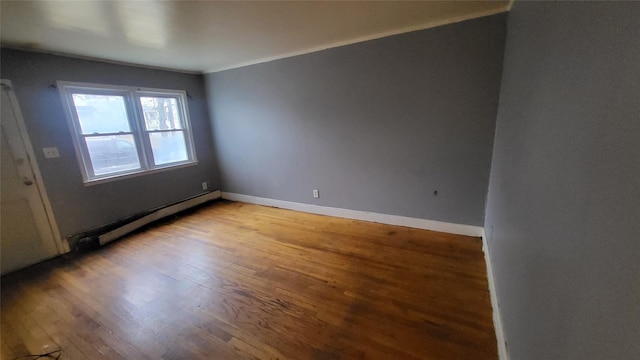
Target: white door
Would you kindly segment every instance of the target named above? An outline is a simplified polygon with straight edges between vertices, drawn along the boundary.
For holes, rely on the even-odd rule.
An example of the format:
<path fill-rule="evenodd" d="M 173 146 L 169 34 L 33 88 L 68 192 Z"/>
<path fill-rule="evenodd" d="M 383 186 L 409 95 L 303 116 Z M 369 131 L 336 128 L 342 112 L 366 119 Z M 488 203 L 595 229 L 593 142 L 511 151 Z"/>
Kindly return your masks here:
<path fill-rule="evenodd" d="M 10 81 L 2 80 L 0 85 L 2 89 L 0 106 L 1 110 L 1 137 L 0 141 L 1 151 L 1 167 L 0 200 L 1 204 L 0 223 L 0 266 L 2 274 L 25 267 L 58 255 L 62 251 L 58 247 L 59 236 L 54 235 L 52 224 L 53 219 L 45 208 L 42 191 L 44 191 L 37 169 L 32 156 L 33 151 L 25 131 L 17 101 L 12 91 Z"/>

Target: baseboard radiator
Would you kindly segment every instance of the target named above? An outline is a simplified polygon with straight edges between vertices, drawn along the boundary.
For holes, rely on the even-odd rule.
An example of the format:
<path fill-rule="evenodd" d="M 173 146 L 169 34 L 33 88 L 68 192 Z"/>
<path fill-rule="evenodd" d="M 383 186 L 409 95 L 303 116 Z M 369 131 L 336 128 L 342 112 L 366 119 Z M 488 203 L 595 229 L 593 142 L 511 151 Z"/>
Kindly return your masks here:
<path fill-rule="evenodd" d="M 194 207 L 213 200 L 221 198 L 221 191 L 216 191 L 204 193 L 169 205 L 151 210 L 142 214 L 135 215 L 106 225 L 93 230 L 74 235 L 68 238 L 69 244 L 72 249 L 79 250 L 93 248 L 104 245 L 122 237 L 148 224 L 166 217 Z"/>

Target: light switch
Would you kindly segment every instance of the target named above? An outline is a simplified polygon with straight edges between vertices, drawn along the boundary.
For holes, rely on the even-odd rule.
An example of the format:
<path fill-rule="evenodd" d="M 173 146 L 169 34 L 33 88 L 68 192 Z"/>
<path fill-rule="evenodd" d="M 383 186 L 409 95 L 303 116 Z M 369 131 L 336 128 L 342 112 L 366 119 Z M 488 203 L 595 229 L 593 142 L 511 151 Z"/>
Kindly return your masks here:
<path fill-rule="evenodd" d="M 44 154 L 44 157 L 47 158 L 56 158 L 60 157 L 60 155 L 57 147 L 46 147 L 42 149 Z"/>

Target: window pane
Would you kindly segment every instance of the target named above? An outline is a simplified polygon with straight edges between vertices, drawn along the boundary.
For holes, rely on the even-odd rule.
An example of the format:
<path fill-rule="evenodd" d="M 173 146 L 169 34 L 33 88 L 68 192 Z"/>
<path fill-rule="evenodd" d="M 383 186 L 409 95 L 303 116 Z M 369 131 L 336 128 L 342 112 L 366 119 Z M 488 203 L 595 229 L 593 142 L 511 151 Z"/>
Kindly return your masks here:
<path fill-rule="evenodd" d="M 131 132 L 125 105 L 125 101 L 124 96 L 83 94 L 73 94 L 73 100 L 83 134 Z"/>
<path fill-rule="evenodd" d="M 182 122 L 178 105 L 178 101 L 176 98 L 158 97 L 141 97 L 140 99 L 144 114 L 145 124 L 147 130 L 162 130 L 183 129 Z"/>
<path fill-rule="evenodd" d="M 155 164 L 159 165 L 188 160 L 188 154 L 183 131 L 171 131 L 169 132 L 159 132 L 149 133 Z"/>
<path fill-rule="evenodd" d="M 97 176 L 119 172 L 127 170 L 140 169 L 141 167 L 133 135 L 118 135 L 114 136 L 93 136 L 85 138 L 95 176 Z"/>

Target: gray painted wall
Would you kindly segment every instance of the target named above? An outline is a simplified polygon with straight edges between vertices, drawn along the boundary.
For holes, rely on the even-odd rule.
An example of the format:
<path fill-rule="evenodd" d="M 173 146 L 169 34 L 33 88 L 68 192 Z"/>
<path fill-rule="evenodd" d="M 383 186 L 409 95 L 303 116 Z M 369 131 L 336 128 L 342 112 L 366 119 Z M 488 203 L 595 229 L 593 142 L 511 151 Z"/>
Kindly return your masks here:
<path fill-rule="evenodd" d="M 205 79 L 214 128 L 214 142 L 224 191 L 297 202 L 482 226 L 489 173 L 504 46 L 506 15 L 501 14 L 470 21 L 361 43 L 309 54 L 207 75 Z M 312 199 L 312 189 L 320 189 L 320 199 Z"/>
<path fill-rule="evenodd" d="M 640 20 L 640 3 L 517 2 L 509 15 L 504 69 L 485 227 L 488 239 L 508 348 L 512 360 L 640 359 Z"/>
<path fill-rule="evenodd" d="M 146 210 L 165 205 L 202 193 L 201 182 L 210 180 L 212 190 L 219 187 L 211 141 L 211 129 L 206 102 L 203 76 L 111 64 L 36 53 L 1 49 L 1 77 L 12 81 L 36 155 L 36 159 L 61 232 L 64 237 L 102 225 Z M 75 154 L 70 131 L 67 124 L 58 90 L 51 86 L 56 80 L 187 90 L 192 99 L 188 99 L 188 103 L 199 165 L 85 187 Z M 57 146 L 62 157 L 54 159 L 44 159 L 41 148 Z"/>

